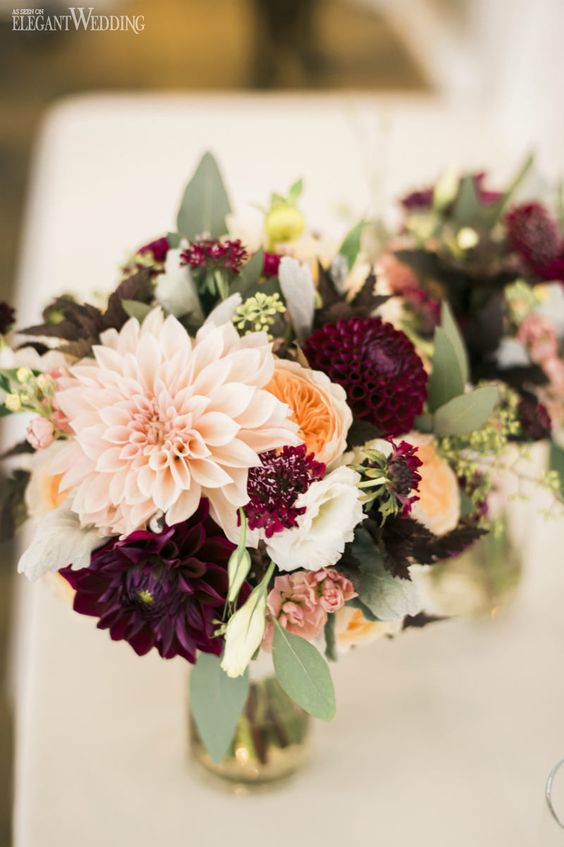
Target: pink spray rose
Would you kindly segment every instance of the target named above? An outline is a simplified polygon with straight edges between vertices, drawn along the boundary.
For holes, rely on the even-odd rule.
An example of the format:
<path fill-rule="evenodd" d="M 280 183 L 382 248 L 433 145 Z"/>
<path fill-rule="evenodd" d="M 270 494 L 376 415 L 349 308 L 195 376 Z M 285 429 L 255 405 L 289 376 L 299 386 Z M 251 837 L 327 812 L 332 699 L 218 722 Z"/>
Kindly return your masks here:
<path fill-rule="evenodd" d="M 551 321 L 542 315 L 531 313 L 525 317 L 519 329 L 518 336 L 519 341 L 526 347 L 533 362 L 540 364 L 557 356 L 558 348 L 558 342 L 554 326 Z"/>
<path fill-rule="evenodd" d="M 277 577 L 268 598 L 268 608 L 273 618 L 277 619 L 278 623 L 287 630 L 308 640 L 314 640 L 321 632 L 327 621 L 328 614 L 336 612 L 349 600 L 356 596 L 352 582 L 332 568 L 324 568 L 315 572 L 303 570 Z M 267 649 L 271 648 L 273 632 L 272 620 L 267 627 L 263 646 Z"/>
<path fill-rule="evenodd" d="M 42 417 L 35 417 L 30 423 L 27 428 L 26 435 L 28 441 L 34 449 L 44 449 L 50 446 L 54 440 L 54 427 L 51 421 Z"/>

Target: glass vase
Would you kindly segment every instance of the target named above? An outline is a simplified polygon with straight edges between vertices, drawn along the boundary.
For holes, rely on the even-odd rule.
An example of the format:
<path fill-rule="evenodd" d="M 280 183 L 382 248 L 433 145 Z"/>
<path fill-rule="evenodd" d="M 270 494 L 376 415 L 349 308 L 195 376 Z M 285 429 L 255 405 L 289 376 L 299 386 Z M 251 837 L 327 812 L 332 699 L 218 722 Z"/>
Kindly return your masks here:
<path fill-rule="evenodd" d="M 434 606 L 438 612 L 451 616 L 486 616 L 495 617 L 514 600 L 522 577 L 523 563 L 518 547 L 512 540 L 506 521 L 500 521 L 493 531 L 479 540 L 462 554 L 430 568 L 428 575 L 427 588 Z"/>
<path fill-rule="evenodd" d="M 264 788 L 286 780 L 305 765 L 309 757 L 310 747 L 310 717 L 287 696 L 272 673 L 256 678 L 252 662 L 251 667 L 251 682 L 248 697 L 229 749 L 224 759 L 216 764 L 209 755 L 199 736 L 193 717 L 190 714 L 190 746 L 192 758 L 217 780 L 221 780 L 226 787 L 241 791 Z"/>

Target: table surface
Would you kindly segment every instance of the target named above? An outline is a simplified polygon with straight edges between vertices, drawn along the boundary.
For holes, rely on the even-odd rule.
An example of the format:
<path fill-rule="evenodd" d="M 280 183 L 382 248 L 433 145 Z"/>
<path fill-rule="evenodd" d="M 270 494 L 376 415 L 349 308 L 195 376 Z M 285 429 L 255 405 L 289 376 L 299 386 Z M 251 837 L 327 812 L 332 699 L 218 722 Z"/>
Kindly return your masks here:
<path fill-rule="evenodd" d="M 76 847 L 220 844 L 249 845 L 326 844 L 432 845 L 436 847 L 527 847 L 562 843 L 544 807 L 543 784 L 549 769 L 564 752 L 562 641 L 564 636 L 562 526 L 533 519 L 526 508 L 522 515 L 537 528 L 525 538 L 526 573 L 516 603 L 495 621 L 458 621 L 404 634 L 351 653 L 335 667 L 339 714 L 332 725 L 316 725 L 312 766 L 282 790 L 257 797 L 236 797 L 213 790 L 187 762 L 187 666 L 179 660 L 165 662 L 152 655 L 139 660 L 125 643 L 113 644 L 92 620 L 78 616 L 45 584 L 20 583 L 20 608 L 16 656 L 17 705 L 15 847 Z M 402 190 L 433 179 L 446 164 L 498 168 L 502 178 L 516 162 L 519 150 L 497 144 L 486 115 L 450 110 L 428 99 L 349 97 L 190 97 L 114 96 L 70 100 L 51 113 L 40 138 L 32 180 L 20 270 L 19 303 L 21 320 L 35 320 L 42 303 L 57 292 L 107 290 L 129 248 L 171 227 L 180 193 L 200 154 L 209 147 L 218 154 L 236 203 L 265 202 L 270 189 L 283 190 L 300 174 L 307 179 L 304 209 L 319 226 L 333 226 L 344 203 L 358 216 Z"/>

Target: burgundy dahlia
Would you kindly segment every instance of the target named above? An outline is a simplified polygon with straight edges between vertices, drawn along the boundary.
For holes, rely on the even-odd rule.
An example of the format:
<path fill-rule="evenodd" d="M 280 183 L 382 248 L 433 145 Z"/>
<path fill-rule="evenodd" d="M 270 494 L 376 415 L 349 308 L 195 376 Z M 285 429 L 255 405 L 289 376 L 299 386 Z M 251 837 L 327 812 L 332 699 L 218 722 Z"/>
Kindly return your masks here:
<path fill-rule="evenodd" d="M 326 469 L 325 464 L 315 461 L 312 453 L 308 454 L 305 444 L 296 447 L 286 446 L 281 451 L 271 450 L 260 455 L 262 464 L 249 470 L 247 490 L 250 500 L 244 508 L 250 529 L 264 528 L 266 536 L 270 537 L 275 533 L 297 525 L 297 518 L 306 511 L 304 507 L 296 507 L 296 501 L 299 496 L 307 491 L 312 482 L 322 478 Z"/>
<path fill-rule="evenodd" d="M 509 242 L 513 250 L 529 265 L 532 270 L 543 278 L 551 278 L 551 265 L 558 261 L 562 248 L 562 240 L 557 222 L 552 217 L 548 209 L 538 202 L 529 202 L 513 208 L 505 217 L 505 224 Z"/>
<path fill-rule="evenodd" d="M 93 552 L 89 567 L 76 571 L 66 568 L 60 571 L 75 590 L 74 610 L 82 614 L 98 617 L 98 628 L 109 630 L 112 640 L 127 640 L 138 655 L 144 655 L 154 646 L 164 659 L 179 655 L 195 663 L 197 650 L 218 655 L 222 652 L 223 640 L 215 635 L 215 620 L 221 617 L 228 589 L 227 562 L 234 548 L 210 517 L 208 500 L 202 499 L 196 513 L 185 522 L 164 529 L 159 533 L 138 530 L 123 540 L 115 538 Z M 249 593 L 244 591 L 241 600 Z"/>
<path fill-rule="evenodd" d="M 223 241 L 208 239 L 201 239 L 191 243 L 181 254 L 182 262 L 194 268 L 204 268 L 211 270 L 225 268 L 236 274 L 247 257 L 247 253 L 240 240 L 236 239 Z"/>
<path fill-rule="evenodd" d="M 0 335 L 6 335 L 15 322 L 15 311 L 7 302 L 0 302 Z"/>
<path fill-rule="evenodd" d="M 517 412 L 518 418 L 525 436 L 529 439 L 535 441 L 542 440 L 550 437 L 552 429 L 552 422 L 548 411 L 545 406 L 533 397 L 527 395 L 521 399 L 518 405 Z"/>
<path fill-rule="evenodd" d="M 400 435 L 412 429 L 415 417 L 421 413 L 426 397 L 427 375 L 412 343 L 405 334 L 377 317 L 355 317 L 323 325 L 313 333 L 306 342 L 304 352 L 311 366 L 326 373 L 332 381 L 342 385 L 346 392 L 348 402 L 355 416 L 370 421 L 386 436 Z"/>

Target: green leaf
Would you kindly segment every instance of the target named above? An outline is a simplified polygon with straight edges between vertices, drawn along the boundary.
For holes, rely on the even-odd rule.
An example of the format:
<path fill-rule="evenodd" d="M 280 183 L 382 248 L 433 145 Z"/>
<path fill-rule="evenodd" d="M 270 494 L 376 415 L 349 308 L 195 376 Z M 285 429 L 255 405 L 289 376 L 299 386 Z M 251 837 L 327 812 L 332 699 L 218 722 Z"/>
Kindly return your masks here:
<path fill-rule="evenodd" d="M 481 428 L 492 414 L 499 397 L 497 389 L 492 386 L 484 386 L 458 397 L 454 398 L 436 410 L 433 420 L 433 430 L 438 435 L 465 435 Z"/>
<path fill-rule="evenodd" d="M 371 613 L 376 619 L 384 621 L 394 621 L 409 615 L 417 614 L 421 608 L 420 597 L 416 586 L 412 581 L 394 576 L 385 568 L 381 554 L 375 549 L 370 565 L 364 560 L 354 581 L 361 602 Z"/>
<path fill-rule="evenodd" d="M 490 223 L 493 224 L 501 215 L 509 205 L 514 195 L 529 174 L 534 164 L 535 156 L 531 151 L 520 166 L 509 186 L 497 202 L 488 207 L 491 217 Z"/>
<path fill-rule="evenodd" d="M 192 178 L 186 188 L 181 203 L 177 219 L 178 234 L 192 240 L 198 236 L 206 233 L 212 238 L 218 238 L 226 233 L 227 229 L 226 217 L 232 211 L 224 183 L 216 159 L 207 151 L 202 158 Z"/>
<path fill-rule="evenodd" d="M 433 415 L 425 413 L 420 415 L 415 418 L 414 425 L 416 430 L 423 433 L 431 433 L 433 430 Z"/>
<path fill-rule="evenodd" d="M 329 614 L 324 628 L 325 642 L 325 656 L 330 661 L 337 661 L 335 628 L 335 614 Z"/>
<path fill-rule="evenodd" d="M 152 310 L 153 306 L 136 300 L 122 300 L 121 303 L 126 314 L 130 317 L 137 318 L 139 322 L 142 322 L 149 312 Z"/>
<path fill-rule="evenodd" d="M 355 608 L 359 609 L 362 613 L 365 619 L 372 622 L 376 622 L 379 620 L 366 605 L 362 601 L 359 597 L 355 597 L 348 601 L 345 605 Z"/>
<path fill-rule="evenodd" d="M 441 327 L 445 332 L 454 350 L 462 378 L 464 385 L 469 381 L 469 365 L 465 345 L 462 337 L 447 300 L 443 300 L 441 307 Z"/>
<path fill-rule="evenodd" d="M 291 698 L 307 712 L 315 717 L 328 721 L 334 718 L 336 710 L 335 695 L 329 667 L 326 661 L 312 644 L 296 635 L 287 631 L 275 622 L 272 655 L 277 678 L 281 686 Z"/>
<path fill-rule="evenodd" d="M 304 182 L 302 178 L 301 178 L 292 184 L 289 190 L 287 200 L 290 205 L 295 205 L 299 199 L 303 192 L 304 186 Z"/>
<path fill-rule="evenodd" d="M 430 408 L 433 412 L 453 398 L 463 395 L 465 384 L 458 362 L 455 349 L 446 332 L 442 327 L 437 327 L 435 331 L 432 369 L 428 384 L 428 400 Z"/>
<path fill-rule="evenodd" d="M 253 296 L 259 287 L 263 269 L 264 261 L 264 250 L 261 248 L 252 256 L 241 269 L 236 279 L 230 288 L 230 293 L 240 293 L 244 299 Z M 263 290 L 262 285 L 259 289 Z"/>
<path fill-rule="evenodd" d="M 560 488 L 562 496 L 564 496 L 564 449 L 559 445 L 554 442 L 552 442 L 550 446 L 549 457 L 549 469 L 558 473 L 560 480 Z"/>
<path fill-rule="evenodd" d="M 169 245 L 170 249 L 174 249 L 178 248 L 180 244 L 181 238 L 180 234 L 176 232 L 167 232 L 167 238 Z"/>
<path fill-rule="evenodd" d="M 483 211 L 476 188 L 475 180 L 473 176 L 466 176 L 461 179 L 458 195 L 453 205 L 452 214 L 453 221 L 460 226 L 475 226 L 481 223 Z"/>
<path fill-rule="evenodd" d="M 361 220 L 347 233 L 339 249 L 338 253 L 345 258 L 349 271 L 355 262 L 360 250 L 362 234 L 367 223 L 367 220 Z"/>
<path fill-rule="evenodd" d="M 190 707 L 201 739 L 214 762 L 219 763 L 227 752 L 231 743 L 249 691 L 249 682 L 248 669 L 244 675 L 232 679 L 220 668 L 220 659 L 212 654 L 200 653 L 190 676 Z"/>

